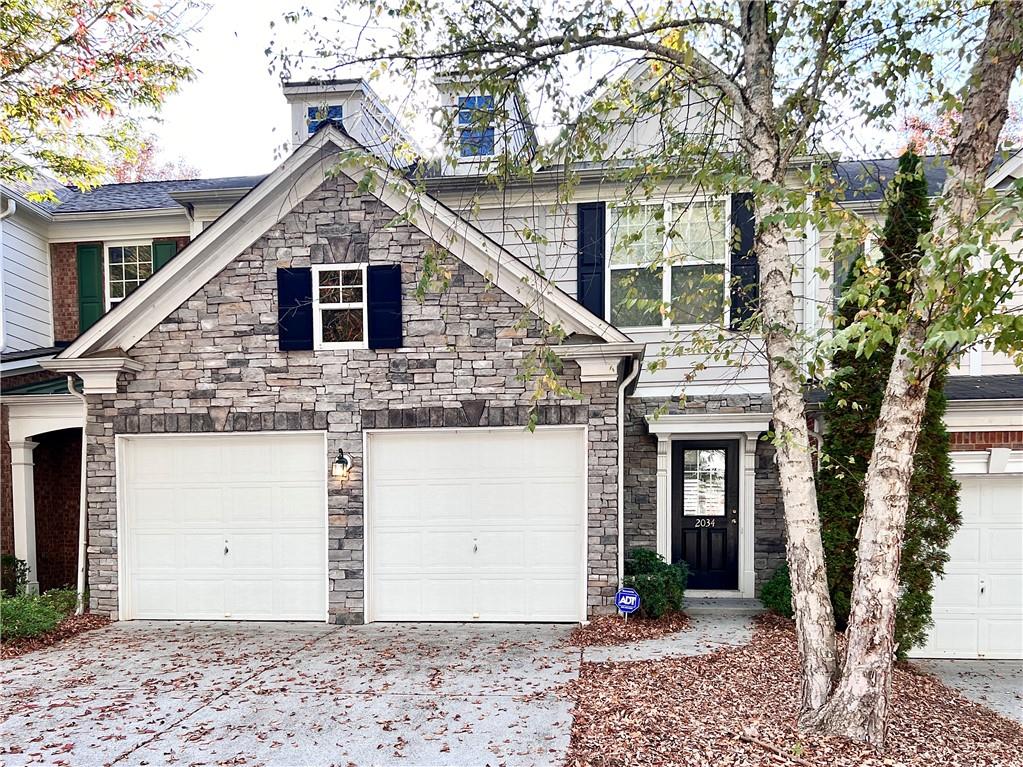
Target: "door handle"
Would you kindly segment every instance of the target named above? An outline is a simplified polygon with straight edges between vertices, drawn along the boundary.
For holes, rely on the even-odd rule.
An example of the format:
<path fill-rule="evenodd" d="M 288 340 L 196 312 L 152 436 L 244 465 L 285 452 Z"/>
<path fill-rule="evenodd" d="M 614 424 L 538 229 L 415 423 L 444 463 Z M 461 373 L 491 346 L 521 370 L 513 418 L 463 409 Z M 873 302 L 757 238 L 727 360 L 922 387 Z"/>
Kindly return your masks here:
<path fill-rule="evenodd" d="M 229 549 L 226 541 L 225 540 L 224 553 L 226 556 L 229 552 Z"/>
<path fill-rule="evenodd" d="M 474 539 L 473 548 L 473 552 L 477 554 L 478 548 L 477 539 Z"/>

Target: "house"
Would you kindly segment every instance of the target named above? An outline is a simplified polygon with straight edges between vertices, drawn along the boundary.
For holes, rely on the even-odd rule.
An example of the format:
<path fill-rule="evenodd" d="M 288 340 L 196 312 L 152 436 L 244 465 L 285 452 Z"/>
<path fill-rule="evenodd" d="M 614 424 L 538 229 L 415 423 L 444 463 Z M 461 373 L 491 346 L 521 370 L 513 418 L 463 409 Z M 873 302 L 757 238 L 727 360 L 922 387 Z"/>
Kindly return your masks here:
<path fill-rule="evenodd" d="M 615 207 L 623 193 L 595 163 L 586 168 L 569 204 L 554 195 L 561 169 L 539 169 L 529 186 L 488 187 L 480 182 L 480 160 L 499 152 L 530 152 L 535 145 L 522 100 L 514 99 L 515 124 L 487 126 L 461 114 L 497 109 L 493 97 L 451 82 L 441 88 L 456 118 L 457 161 L 426 174 L 423 189 L 408 181 L 403 160 L 414 144 L 364 83 L 338 81 L 285 86 L 292 112 L 294 152 L 266 177 L 110 185 L 85 193 L 58 189 L 58 201 L 39 207 L 16 189 L 3 192 L 14 203 L 2 231 L 4 254 L 4 545 L 29 562 L 33 582 L 43 588 L 74 579 L 79 523 L 86 527 L 91 608 L 119 618 L 370 621 L 578 621 L 612 609 L 626 551 L 642 545 L 689 564 L 691 594 L 751 598 L 784 558 L 781 497 L 770 444 L 758 438 L 770 427 L 771 411 L 764 360 L 752 338 L 739 368 L 707 358 L 668 356 L 663 366 L 643 367 L 678 333 L 691 331 L 622 298 L 630 290 L 676 303 L 691 323 L 728 327 L 748 310 L 757 267 L 749 252 L 753 225 L 742 190 L 724 198 L 697 196 L 673 211 L 671 192 L 641 206 Z M 1023 545 L 1023 376 L 1010 362 L 983 349 L 969 352 L 949 384 L 949 416 L 966 520 L 936 598 L 936 625 L 924 654 L 958 657 L 1023 657 L 1023 616 L 1019 614 Z M 834 293 L 816 267 L 828 264 L 827 233 L 808 231 L 790 239 L 802 322 L 813 328 L 816 305 Z M 655 222 L 664 212 L 683 219 L 702 260 L 651 277 L 646 264 L 667 245 Z M 888 161 L 837 165 L 836 174 L 849 180 L 848 204 L 874 217 Z M 14 333 L 25 271 L 36 273 L 36 336 Z M 553 387 L 537 400 L 530 375 L 553 354 L 562 362 Z M 992 187 L 1023 176 L 1018 155 L 992 170 Z M 350 161 L 354 153 L 378 158 L 375 165 Z M 928 171 L 940 187 L 940 162 Z"/>

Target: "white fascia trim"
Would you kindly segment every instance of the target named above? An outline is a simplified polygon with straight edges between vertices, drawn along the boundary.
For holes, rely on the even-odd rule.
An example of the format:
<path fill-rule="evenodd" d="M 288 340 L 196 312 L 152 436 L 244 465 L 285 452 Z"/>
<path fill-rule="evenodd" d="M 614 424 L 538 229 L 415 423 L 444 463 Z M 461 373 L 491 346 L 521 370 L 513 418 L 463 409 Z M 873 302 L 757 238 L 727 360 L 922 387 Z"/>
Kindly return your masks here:
<path fill-rule="evenodd" d="M 337 164 L 336 153 L 356 146 L 337 129 L 329 125 L 315 134 L 240 202 L 223 214 L 195 241 L 85 332 L 59 358 L 67 361 L 106 349 L 128 350 L 281 219 L 290 210 L 314 191 Z M 629 338 L 591 313 L 465 221 L 427 195 L 418 200 L 410 184 L 403 180 L 377 179 L 376 192 L 379 199 L 399 213 L 405 210 L 415 226 L 532 310 L 545 319 L 550 315 L 566 331 L 597 335 L 609 341 L 628 342 Z M 350 163 L 340 166 L 345 175 L 358 182 L 369 170 L 361 166 L 353 168 Z"/>
<path fill-rule="evenodd" d="M 954 475 L 1023 474 L 1023 450 L 1011 450 L 1007 448 L 993 448 L 988 450 L 966 451 L 959 451 L 950 453 Z"/>
<path fill-rule="evenodd" d="M 987 180 L 985 184 L 986 188 L 991 189 L 995 188 L 1010 176 L 1019 177 L 1023 169 L 1023 149 L 1017 151 L 1015 155 L 1002 164 Z"/>
<path fill-rule="evenodd" d="M 645 350 L 645 343 L 608 343 L 600 344 L 561 345 L 553 347 L 553 351 L 561 358 L 576 361 L 580 366 L 582 382 L 617 381 L 619 377 L 619 364 L 623 358 L 641 360 Z"/>
<path fill-rule="evenodd" d="M 948 432 L 956 432 L 1023 429 L 1023 400 L 962 400 L 948 402 L 944 422 Z"/>
<path fill-rule="evenodd" d="M 689 435 L 736 434 L 757 435 L 769 429 L 772 413 L 731 413 L 709 414 L 705 413 L 652 415 L 645 416 L 651 434 Z"/>
<path fill-rule="evenodd" d="M 144 367 L 141 363 L 127 357 L 117 356 L 115 357 L 100 357 L 69 359 L 58 358 L 42 362 L 41 367 L 50 370 L 77 375 L 83 380 L 83 394 L 117 394 L 117 382 L 120 372 L 138 372 Z"/>

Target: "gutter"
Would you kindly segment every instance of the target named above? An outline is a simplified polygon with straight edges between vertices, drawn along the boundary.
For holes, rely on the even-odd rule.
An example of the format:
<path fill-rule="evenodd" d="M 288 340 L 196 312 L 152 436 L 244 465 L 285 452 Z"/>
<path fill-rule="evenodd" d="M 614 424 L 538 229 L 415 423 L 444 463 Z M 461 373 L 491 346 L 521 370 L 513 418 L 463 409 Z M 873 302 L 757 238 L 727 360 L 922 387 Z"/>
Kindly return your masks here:
<path fill-rule="evenodd" d="M 619 588 L 623 585 L 625 556 L 624 549 L 624 464 L 624 403 L 626 390 L 637 378 L 641 370 L 641 359 L 634 358 L 631 371 L 618 387 L 618 414 L 617 481 L 617 501 L 618 511 L 617 528 L 617 571 Z"/>
<path fill-rule="evenodd" d="M 80 481 L 79 536 L 77 576 L 77 591 L 78 597 L 76 611 L 77 616 L 83 614 L 85 606 L 86 569 L 87 547 L 86 537 L 87 533 L 87 435 L 88 407 L 86 396 L 75 389 L 73 375 L 67 375 L 67 384 L 69 393 L 82 402 L 83 411 L 83 419 L 81 440 Z"/>

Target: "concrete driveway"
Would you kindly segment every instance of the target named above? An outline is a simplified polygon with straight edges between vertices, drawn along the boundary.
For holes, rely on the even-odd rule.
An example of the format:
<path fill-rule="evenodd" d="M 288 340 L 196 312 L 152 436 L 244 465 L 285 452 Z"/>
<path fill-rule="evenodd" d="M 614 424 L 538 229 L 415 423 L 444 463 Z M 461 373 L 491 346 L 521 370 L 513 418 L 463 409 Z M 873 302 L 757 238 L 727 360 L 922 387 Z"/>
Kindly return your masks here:
<path fill-rule="evenodd" d="M 176 623 L 132 622 L 87 633 L 61 645 L 0 664 L 0 764 L 134 765 L 201 764 L 268 765 L 531 765 L 560 764 L 569 743 L 571 702 L 553 689 L 577 676 L 580 651 L 559 646 L 571 627 L 542 625 L 387 624 L 345 628 L 308 624 Z"/>
<path fill-rule="evenodd" d="M 914 665 L 936 676 L 947 685 L 957 690 L 970 699 L 1023 724 L 1023 662 L 1003 660 L 972 660 L 914 659 Z"/>

